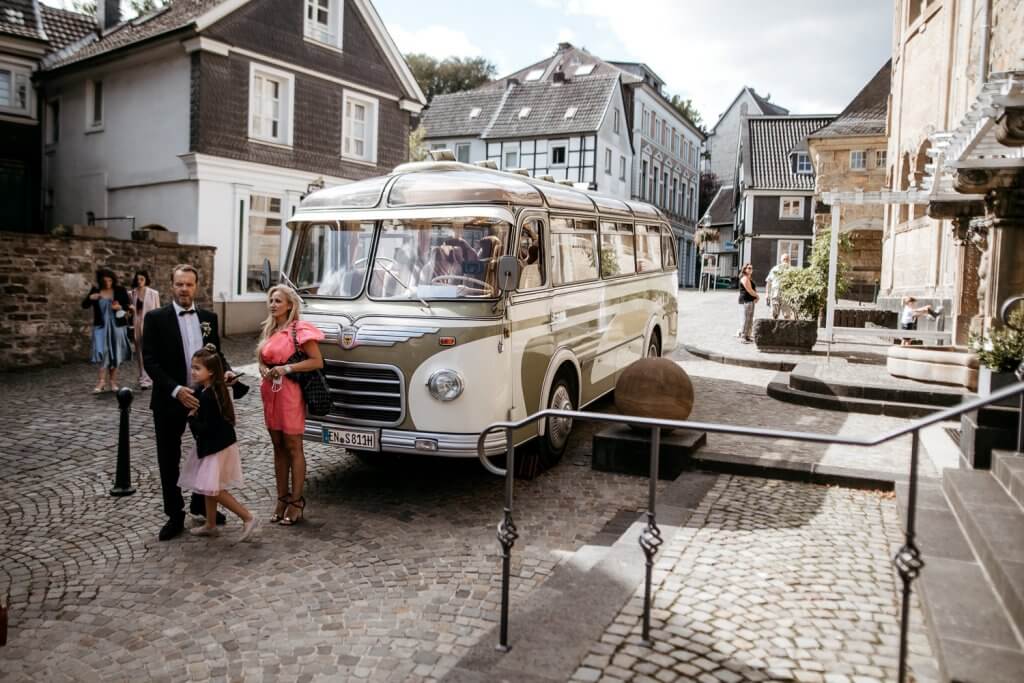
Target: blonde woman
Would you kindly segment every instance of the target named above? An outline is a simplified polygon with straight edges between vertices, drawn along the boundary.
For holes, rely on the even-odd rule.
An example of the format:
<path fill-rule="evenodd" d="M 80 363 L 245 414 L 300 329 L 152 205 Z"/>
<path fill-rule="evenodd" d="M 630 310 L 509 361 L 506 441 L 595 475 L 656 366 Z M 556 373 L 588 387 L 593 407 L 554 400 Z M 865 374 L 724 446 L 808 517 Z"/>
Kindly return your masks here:
<path fill-rule="evenodd" d="M 144 270 L 137 270 L 134 275 L 131 289 L 129 293 L 133 322 L 135 350 L 138 359 L 139 373 L 139 384 L 141 389 L 150 389 L 153 384 L 143 365 L 143 332 L 145 316 L 151 311 L 160 308 L 160 301 L 159 292 L 149 286 L 150 280 L 148 272 Z"/>
<path fill-rule="evenodd" d="M 262 382 L 261 391 L 265 421 L 273 444 L 276 485 L 278 497 L 276 508 L 270 522 L 290 526 L 302 520 L 306 502 L 303 495 L 306 466 L 302 442 L 305 426 L 305 405 L 299 384 L 287 375 L 319 369 L 324 365 L 318 343 L 325 336 L 318 328 L 299 319 L 301 302 L 296 292 L 288 286 L 278 285 L 269 289 L 267 298 L 269 314 L 264 322 L 257 351 Z M 297 346 L 307 358 L 300 362 L 288 364 L 288 359 L 294 355 Z"/>

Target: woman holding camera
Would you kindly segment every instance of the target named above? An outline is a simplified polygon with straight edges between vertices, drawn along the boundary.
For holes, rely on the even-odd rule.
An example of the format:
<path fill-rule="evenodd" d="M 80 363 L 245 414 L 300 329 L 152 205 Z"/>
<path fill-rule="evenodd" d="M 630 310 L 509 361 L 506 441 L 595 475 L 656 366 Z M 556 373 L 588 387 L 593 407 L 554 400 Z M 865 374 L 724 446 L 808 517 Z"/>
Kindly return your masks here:
<path fill-rule="evenodd" d="M 109 389 L 116 392 L 119 388 L 117 381 L 117 368 L 132 358 L 128 338 L 128 315 L 131 305 L 127 290 L 117 284 L 117 279 L 114 273 L 105 267 L 96 271 L 96 283 L 82 301 L 82 309 L 92 308 L 93 314 L 92 351 L 91 362 L 99 367 L 98 383 L 92 393 L 99 394 L 106 390 L 109 375 Z"/>

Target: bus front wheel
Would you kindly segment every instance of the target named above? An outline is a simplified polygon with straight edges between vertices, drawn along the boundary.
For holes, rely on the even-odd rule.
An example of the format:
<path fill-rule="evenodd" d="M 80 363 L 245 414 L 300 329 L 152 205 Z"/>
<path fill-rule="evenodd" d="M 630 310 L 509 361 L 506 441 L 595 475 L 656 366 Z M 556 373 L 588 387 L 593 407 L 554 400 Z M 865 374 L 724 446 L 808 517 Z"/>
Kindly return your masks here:
<path fill-rule="evenodd" d="M 565 452 L 571 433 L 574 421 L 570 418 L 549 417 L 546 421 L 545 433 L 540 441 L 541 451 L 544 457 L 545 465 L 549 467 L 557 463 Z M 576 409 L 572 384 L 569 379 L 563 376 L 556 379 L 551 388 L 547 407 L 551 409 L 572 411 Z"/>

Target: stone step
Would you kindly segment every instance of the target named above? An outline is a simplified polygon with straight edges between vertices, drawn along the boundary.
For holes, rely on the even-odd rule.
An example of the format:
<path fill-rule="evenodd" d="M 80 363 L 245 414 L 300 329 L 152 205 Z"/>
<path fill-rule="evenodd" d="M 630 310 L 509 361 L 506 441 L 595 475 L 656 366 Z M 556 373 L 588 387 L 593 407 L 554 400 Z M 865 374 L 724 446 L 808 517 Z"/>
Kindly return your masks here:
<path fill-rule="evenodd" d="M 1024 511 L 990 472 L 975 470 L 958 470 L 944 472 L 943 489 L 980 563 L 987 573 L 1018 632 L 1024 632 Z"/>
<path fill-rule="evenodd" d="M 806 363 L 797 365 L 790 374 L 789 381 L 790 387 L 797 390 L 830 396 L 894 403 L 935 406 L 944 408 L 957 405 L 965 400 L 976 397 L 972 393 L 951 387 L 908 388 L 895 381 L 890 385 L 844 382 L 831 379 L 826 380 L 816 376 L 817 364 Z"/>
<path fill-rule="evenodd" d="M 1024 454 L 1007 451 L 994 451 L 992 472 L 1015 501 L 1024 508 Z"/>
<path fill-rule="evenodd" d="M 916 542 L 922 554 L 924 565 L 919 578 L 911 585 L 918 596 L 927 623 L 929 639 L 939 664 L 942 681 L 1019 683 L 1024 666 L 1024 650 L 1001 602 L 972 549 L 940 485 L 936 483 L 920 483 L 916 511 Z M 907 511 L 907 484 L 899 482 L 896 486 L 898 508 L 904 525 Z"/>
<path fill-rule="evenodd" d="M 792 388 L 785 374 L 780 373 L 767 385 L 767 394 L 776 399 L 786 402 L 820 409 L 911 418 L 923 417 L 942 410 L 941 406 L 836 396 Z"/>

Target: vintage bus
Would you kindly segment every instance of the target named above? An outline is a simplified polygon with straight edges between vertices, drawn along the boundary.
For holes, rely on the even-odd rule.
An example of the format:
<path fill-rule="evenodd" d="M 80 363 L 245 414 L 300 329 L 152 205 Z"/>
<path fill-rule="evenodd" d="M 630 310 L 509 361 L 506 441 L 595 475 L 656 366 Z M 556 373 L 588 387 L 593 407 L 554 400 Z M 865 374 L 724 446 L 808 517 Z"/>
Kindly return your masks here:
<path fill-rule="evenodd" d="M 380 453 L 475 457 L 479 434 L 492 422 L 520 418 L 547 407 L 580 408 L 611 392 L 622 369 L 638 358 L 671 352 L 677 340 L 677 283 L 674 239 L 667 221 L 654 206 L 612 198 L 546 180 L 455 161 L 405 163 L 388 175 L 322 190 L 308 196 L 288 223 L 293 233 L 283 271 L 304 300 L 302 316 L 326 333 L 321 347 L 334 407 L 326 417 L 308 419 L 305 438 L 353 450 L 366 461 Z M 572 420 L 547 420 L 513 434 L 517 444 L 537 438 L 541 454 L 557 460 L 566 447 Z M 499 431 L 488 437 L 485 448 L 491 456 L 505 451 L 505 435 Z"/>

